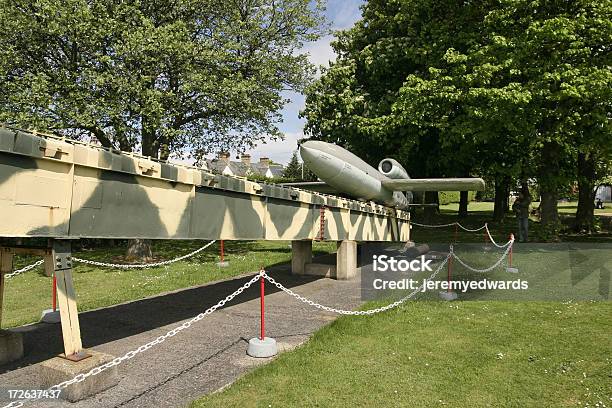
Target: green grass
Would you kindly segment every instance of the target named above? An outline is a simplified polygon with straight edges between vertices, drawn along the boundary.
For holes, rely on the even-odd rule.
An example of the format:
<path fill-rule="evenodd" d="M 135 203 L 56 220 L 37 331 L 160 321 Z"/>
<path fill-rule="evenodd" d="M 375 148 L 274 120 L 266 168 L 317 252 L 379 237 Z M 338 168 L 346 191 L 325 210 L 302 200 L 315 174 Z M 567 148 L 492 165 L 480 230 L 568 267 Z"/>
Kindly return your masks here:
<path fill-rule="evenodd" d="M 473 212 L 480 212 L 493 213 L 494 203 L 492 202 L 481 202 L 473 201 L 468 204 L 468 211 Z M 558 202 L 558 210 L 560 214 L 575 214 L 577 209 L 577 202 Z M 454 213 L 458 212 L 459 204 L 457 203 L 452 203 L 439 206 L 441 210 Z M 606 208 L 602 209 L 595 209 L 595 215 L 612 215 L 612 204 L 606 202 Z M 536 208 L 539 206 L 539 202 L 533 202 L 530 208 Z"/>
<path fill-rule="evenodd" d="M 469 215 L 465 218 L 457 218 L 458 204 L 453 203 L 440 206 L 440 214 L 429 220 L 424 220 L 422 210 L 417 210 L 413 217 L 413 221 L 429 224 L 446 224 L 458 221 L 463 225 L 469 228 L 477 228 L 487 222 L 496 240 L 506 241 L 511 233 L 517 234 L 517 223 L 514 215 L 509 213 L 502 222 L 496 222 L 492 220 L 493 208 L 494 204 L 490 202 L 470 202 L 468 206 Z M 612 242 L 612 231 L 605 228 L 598 232 L 587 235 L 574 233 L 570 227 L 576 211 L 577 202 L 569 202 L 567 203 L 559 203 L 560 216 L 565 226 L 560 235 L 560 240 L 564 242 Z M 418 242 L 451 242 L 455 241 L 464 242 L 484 242 L 485 238 L 482 233 L 478 234 L 463 231 L 459 228 L 456 234 L 453 227 L 438 229 L 430 229 L 414 226 L 411 239 Z M 542 235 L 540 223 L 533 215 L 530 219 L 530 241 L 538 241 Z M 612 205 L 602 210 L 596 210 L 596 219 L 602 220 L 605 216 L 608 221 L 612 215 Z M 532 208 L 537 208 L 539 203 L 532 203 Z"/>
<path fill-rule="evenodd" d="M 421 295 L 422 301 L 408 303 L 406 307 L 374 316 L 341 318 L 318 332 L 303 346 L 250 373 L 222 392 L 194 402 L 193 407 L 280 407 L 307 406 L 332 407 L 354 406 L 457 407 L 544 407 L 593 406 L 600 401 L 612 406 L 612 326 L 610 302 L 571 301 L 567 299 L 608 299 L 612 248 L 608 245 L 586 246 L 571 255 L 566 244 L 546 247 L 517 246 L 513 260 L 521 274 L 510 276 L 501 269 L 486 277 L 496 279 L 527 279 L 530 283 L 530 293 L 516 293 L 515 300 L 502 302 L 507 292 L 475 291 L 461 295 L 462 301 L 450 304 L 438 301 L 435 292 Z M 77 265 L 74 276 L 80 311 L 102 307 L 234 276 L 290 260 L 290 242 L 228 242 L 226 248 L 230 268 L 217 268 L 218 249 L 216 245 L 192 258 L 166 267 L 143 270 L 118 270 Z M 50 281 L 39 268 L 8 281 L 6 285 L 3 328 L 38 321 L 41 310 L 50 307 Z M 499 255 L 498 251 L 483 252 L 481 247 L 464 244 L 485 242 L 482 234 L 458 231 L 457 252 L 474 267 L 488 267 Z M 159 241 L 155 243 L 154 252 L 159 259 L 170 259 L 200 247 L 204 242 Z M 413 227 L 413 239 L 419 242 L 452 242 L 455 238 L 453 229 L 429 230 Z M 460 222 L 473 228 L 491 220 L 492 203 L 470 203 L 470 217 Z M 123 248 L 102 248 L 74 253 L 81 258 L 122 263 Z M 502 243 L 515 228 L 513 216 L 502 223 L 489 223 L 495 238 Z M 432 223 L 444 223 L 456 221 L 456 204 L 442 206 L 441 214 Z M 477 279 L 478 275 L 454 266 L 454 280 Z M 334 252 L 335 244 L 315 242 L 315 252 Z M 17 257 L 16 268 L 32 263 L 37 258 Z M 387 302 L 371 302 L 363 307 L 368 308 Z M 597 236 L 594 242 L 606 241 Z"/>
<path fill-rule="evenodd" d="M 610 297 L 612 262 L 612 246 L 601 242 L 591 243 L 517 244 L 512 264 L 519 268 L 519 275 L 508 274 L 503 267 L 483 275 L 453 264 L 453 280 L 508 280 L 521 279 L 529 282 L 529 291 L 472 291 L 460 294 L 460 301 L 449 303 L 440 301 L 435 292 L 419 294 L 420 301 L 410 301 L 403 307 L 372 316 L 342 317 L 320 330 L 305 344 L 246 375 L 225 390 L 194 401 L 190 407 L 445 407 L 600 407 L 612 405 L 612 307 Z M 462 232 L 455 247 L 462 259 L 478 269 L 489 266 L 501 256 L 498 250 L 483 251 L 481 234 Z M 427 230 L 413 227 L 414 239 L 419 242 L 452 242 L 454 230 Z M 471 214 L 465 225 L 478 226 L 491 218 L 487 203 L 476 203 L 482 213 Z M 508 223 L 491 224 L 494 235 L 501 243 L 514 226 L 512 217 Z M 457 217 L 443 211 L 436 223 L 452 222 Z M 387 304 L 388 300 L 364 304 L 363 310 Z M 444 269 L 438 279 L 446 279 Z"/>
<path fill-rule="evenodd" d="M 141 270 L 124 270 L 94 267 L 78 263 L 73 274 L 79 312 L 139 299 L 178 289 L 184 288 L 259 270 L 263 266 L 268 266 L 288 262 L 291 257 L 290 242 L 280 241 L 236 241 L 226 243 L 226 258 L 229 262 L 229 267 L 220 269 L 217 265 L 219 250 L 217 244 L 191 258 L 168 266 Z M 5 287 L 2 327 L 12 327 L 39 321 L 42 310 L 51 308 L 51 278 L 45 277 L 41 266 L 34 270 L 7 280 Z M 203 245 L 208 241 L 156 241 L 153 250 L 157 260 L 171 259 L 192 251 Z M 105 262 L 126 263 L 123 259 L 124 248 L 103 248 L 95 250 L 87 250 L 74 252 L 77 257 Z M 314 254 L 335 251 L 335 243 L 314 243 Z M 35 262 L 38 258 L 26 257 L 16 257 L 15 264 L 16 269 Z"/>
<path fill-rule="evenodd" d="M 348 407 L 557 407 L 594 406 L 598 402 L 610 407 L 612 360 L 610 303 L 465 302 L 447 303 L 426 301 L 410 303 L 404 308 L 369 317 L 342 317 L 318 332 L 306 344 L 245 376 L 225 391 L 196 400 L 191 407 Z"/>

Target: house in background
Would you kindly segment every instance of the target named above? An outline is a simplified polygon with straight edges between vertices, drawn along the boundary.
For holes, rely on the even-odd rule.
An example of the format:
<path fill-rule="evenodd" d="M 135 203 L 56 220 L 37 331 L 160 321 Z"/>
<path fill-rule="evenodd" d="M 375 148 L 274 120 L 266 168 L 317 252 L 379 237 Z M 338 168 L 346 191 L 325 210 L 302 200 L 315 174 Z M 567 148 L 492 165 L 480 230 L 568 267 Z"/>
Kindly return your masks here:
<path fill-rule="evenodd" d="M 605 184 L 601 185 L 597 188 L 596 193 L 595 200 L 600 199 L 604 202 L 612 202 L 612 185 L 608 184 Z"/>
<path fill-rule="evenodd" d="M 270 179 L 281 177 L 285 168 L 281 165 L 271 163 L 270 159 L 266 157 L 261 157 L 258 162 L 253 163 L 249 154 L 245 154 L 241 155 L 240 161 L 231 161 L 229 153 L 220 153 L 216 159 L 207 160 L 208 168 L 217 173 L 230 176 L 246 177 L 251 175 L 262 176 Z"/>

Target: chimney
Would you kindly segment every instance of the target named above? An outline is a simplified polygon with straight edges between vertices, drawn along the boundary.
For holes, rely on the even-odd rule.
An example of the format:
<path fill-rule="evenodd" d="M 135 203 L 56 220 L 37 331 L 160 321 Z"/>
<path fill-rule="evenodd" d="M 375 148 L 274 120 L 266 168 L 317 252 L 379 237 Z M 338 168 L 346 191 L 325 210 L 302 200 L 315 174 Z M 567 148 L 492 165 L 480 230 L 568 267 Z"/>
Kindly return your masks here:
<path fill-rule="evenodd" d="M 242 164 L 243 163 L 248 166 L 251 164 L 251 156 L 248 154 L 242 154 L 241 157 Z"/>
<path fill-rule="evenodd" d="M 270 163 L 270 159 L 266 157 L 261 157 L 259 161 L 260 164 L 266 167 L 269 167 Z"/>
<path fill-rule="evenodd" d="M 221 152 L 218 154 L 218 158 L 220 161 L 224 161 L 225 163 L 229 163 L 229 158 L 230 156 L 228 152 Z"/>

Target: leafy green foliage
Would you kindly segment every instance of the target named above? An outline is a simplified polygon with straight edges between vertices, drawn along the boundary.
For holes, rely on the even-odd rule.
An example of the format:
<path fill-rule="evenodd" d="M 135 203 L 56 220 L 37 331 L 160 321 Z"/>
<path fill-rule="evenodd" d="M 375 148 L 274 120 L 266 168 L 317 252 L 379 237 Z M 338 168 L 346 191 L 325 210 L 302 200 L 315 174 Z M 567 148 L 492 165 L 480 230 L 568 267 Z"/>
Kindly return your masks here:
<path fill-rule="evenodd" d="M 296 182 L 303 181 L 314 181 L 318 179 L 311 170 L 301 162 L 299 160 L 297 151 L 295 151 L 292 156 L 290 161 L 285 168 L 283 174 L 283 179 Z"/>
<path fill-rule="evenodd" d="M 266 0 L 226 2 L 215 0 L 190 0 L 139 2 L 67 0 L 61 2 L 45 0 L 35 2 L 0 0 L 0 19 L 3 23 L 0 41 L 0 120 L 22 127 L 48 129 L 77 137 L 94 137 L 104 146 L 126 150 L 139 149 L 146 155 L 165 158 L 172 153 L 187 152 L 198 158 L 212 150 L 245 150 L 264 138 L 280 138 L 281 134 L 276 126 L 284 101 L 280 92 L 287 89 L 302 90 L 314 71 L 305 54 L 298 52 L 303 42 L 318 39 L 322 22 L 322 5 L 312 6 L 308 0 Z"/>
<path fill-rule="evenodd" d="M 576 158 L 579 153 L 589 153 L 588 159 L 608 164 L 612 153 L 612 76 L 610 55 L 612 40 L 612 3 L 608 1 L 549 2 L 544 0 L 515 0 L 472 2 L 453 0 L 386 1 L 371 0 L 363 8 L 363 20 L 350 30 L 339 33 L 334 48 L 340 57 L 308 91 L 304 116 L 307 120 L 306 131 L 312 137 L 343 144 L 372 162 L 392 154 L 415 176 L 464 176 L 477 173 L 496 181 L 537 179 L 542 197 L 542 221 L 550 225 L 553 237 L 558 220 L 556 205 L 559 187 L 576 179 Z"/>

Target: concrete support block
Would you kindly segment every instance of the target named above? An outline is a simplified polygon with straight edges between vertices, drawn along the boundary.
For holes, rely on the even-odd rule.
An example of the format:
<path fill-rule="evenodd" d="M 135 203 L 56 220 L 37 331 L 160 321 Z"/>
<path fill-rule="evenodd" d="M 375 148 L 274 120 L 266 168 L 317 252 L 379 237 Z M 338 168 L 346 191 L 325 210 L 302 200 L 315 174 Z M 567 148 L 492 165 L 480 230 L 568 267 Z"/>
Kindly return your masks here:
<path fill-rule="evenodd" d="M 292 274 L 297 275 L 305 275 L 305 265 L 312 263 L 312 241 L 292 241 L 292 259 L 291 264 Z"/>
<path fill-rule="evenodd" d="M 5 330 L 0 330 L 0 366 L 7 363 L 21 359 L 23 356 L 23 338 L 21 333 L 14 332 Z"/>
<path fill-rule="evenodd" d="M 113 356 L 87 349 L 87 353 L 92 356 L 76 362 L 59 357 L 55 357 L 39 364 L 39 374 L 42 385 L 46 388 L 67 380 L 74 378 L 77 374 L 83 374 L 100 365 L 104 364 L 113 360 Z M 60 393 L 60 397 L 71 402 L 76 402 L 94 395 L 118 384 L 119 380 L 118 367 L 114 366 L 94 376 L 87 377 L 84 381 L 70 385 Z"/>
<path fill-rule="evenodd" d="M 355 241 L 344 240 L 338 243 L 336 274 L 336 279 L 341 280 L 350 280 L 357 276 L 357 242 Z"/>
<path fill-rule="evenodd" d="M 336 266 L 327 264 L 315 263 L 305 264 L 305 275 L 314 276 L 320 276 L 324 277 L 331 278 L 336 276 Z"/>

